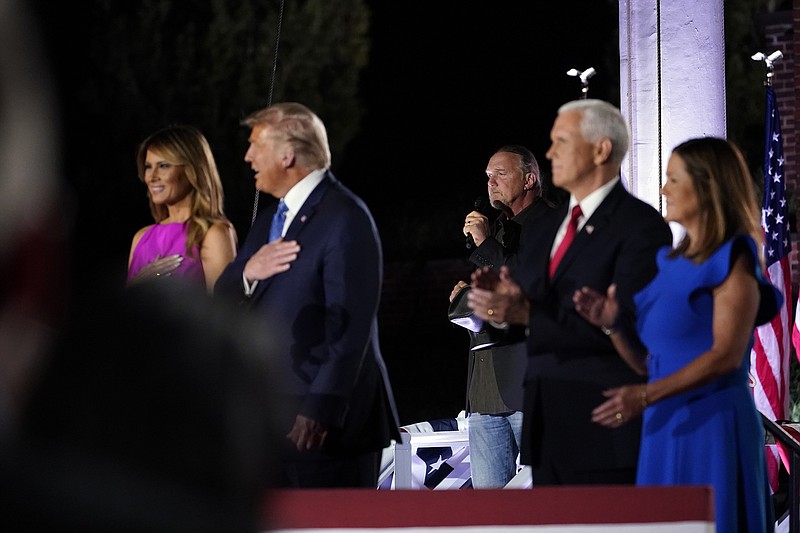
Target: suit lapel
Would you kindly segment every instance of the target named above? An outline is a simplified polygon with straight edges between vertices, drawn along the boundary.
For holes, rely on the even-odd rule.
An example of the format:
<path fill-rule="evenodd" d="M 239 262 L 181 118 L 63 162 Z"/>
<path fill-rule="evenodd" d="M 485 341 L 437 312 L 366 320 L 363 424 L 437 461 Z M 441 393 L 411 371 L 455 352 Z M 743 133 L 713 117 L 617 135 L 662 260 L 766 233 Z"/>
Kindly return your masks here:
<path fill-rule="evenodd" d="M 603 233 L 603 228 L 607 226 L 610 221 L 617 206 L 622 199 L 624 195 L 628 194 L 619 180 L 606 197 L 597 208 L 578 233 L 559 264 L 553 276 L 554 279 L 560 276 L 576 258 L 580 256 L 588 245 L 596 238 L 596 235 Z M 564 218 L 566 216 L 566 211 L 562 209 Z"/>
<path fill-rule="evenodd" d="M 302 231 L 305 226 L 315 214 L 319 204 L 324 196 L 326 191 L 330 188 L 335 179 L 330 171 L 327 171 L 323 179 L 311 193 L 295 216 L 287 230 L 285 236 L 285 240 L 295 240 Z"/>
<path fill-rule="evenodd" d="M 544 206 L 542 201 L 541 212 L 535 217 L 537 221 L 529 226 L 524 230 L 520 250 L 520 259 L 516 269 L 528 271 L 528 275 L 520 273 L 520 275 L 534 279 L 541 279 L 548 280 L 548 274 L 550 254 L 555 236 L 561 223 L 566 215 L 568 207 L 566 202 L 551 209 Z"/>
<path fill-rule="evenodd" d="M 328 170 L 323 179 L 314 189 L 303 204 L 287 229 L 284 240 L 296 240 L 309 220 L 313 217 L 325 193 L 335 181 L 333 174 Z M 253 305 L 264 293 L 271 284 L 274 277 L 259 282 L 253 294 L 250 299 L 250 305 Z M 272 212 L 269 217 L 270 220 L 277 207 Z M 262 244 L 267 242 L 265 234 Z"/>

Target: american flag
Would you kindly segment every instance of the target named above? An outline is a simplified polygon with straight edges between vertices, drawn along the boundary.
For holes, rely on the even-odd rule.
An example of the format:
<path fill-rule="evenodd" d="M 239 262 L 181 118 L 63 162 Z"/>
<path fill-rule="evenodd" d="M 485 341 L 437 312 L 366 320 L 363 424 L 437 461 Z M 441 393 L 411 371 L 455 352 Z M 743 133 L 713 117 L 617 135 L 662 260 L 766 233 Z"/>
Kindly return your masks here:
<path fill-rule="evenodd" d="M 400 428 L 410 435 L 411 459 L 411 486 L 402 488 L 439 490 L 454 489 L 472 489 L 466 413 L 462 411 L 457 418 L 437 419 L 404 426 Z M 397 488 L 394 468 L 393 451 L 387 448 L 384 452 L 379 478 L 378 489 L 393 490 Z"/>
<path fill-rule="evenodd" d="M 791 270 L 789 259 L 791 248 L 788 208 L 785 191 L 785 162 L 783 153 L 779 113 L 773 88 L 766 86 L 766 137 L 764 163 L 764 191 L 761 222 L 764 233 L 764 253 L 767 267 L 766 276 L 783 294 L 784 302 L 779 313 L 768 323 L 756 328 L 754 346 L 751 352 L 751 373 L 755 403 L 759 411 L 772 421 L 787 419 L 790 398 L 789 387 L 791 292 Z M 767 459 L 770 481 L 773 490 L 777 490 L 779 465 L 776 448 L 772 447 L 768 449 Z"/>

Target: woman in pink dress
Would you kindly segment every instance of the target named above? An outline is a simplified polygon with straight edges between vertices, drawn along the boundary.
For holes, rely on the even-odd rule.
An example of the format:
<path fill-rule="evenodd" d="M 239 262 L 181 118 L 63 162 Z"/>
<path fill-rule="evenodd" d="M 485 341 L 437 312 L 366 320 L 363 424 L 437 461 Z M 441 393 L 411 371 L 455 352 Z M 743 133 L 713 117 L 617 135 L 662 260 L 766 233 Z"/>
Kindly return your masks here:
<path fill-rule="evenodd" d="M 143 280 L 169 276 L 184 278 L 201 283 L 211 292 L 218 277 L 236 255 L 237 243 L 235 230 L 223 212 L 223 192 L 220 178 L 209 144 L 201 132 L 190 126 L 177 125 L 164 128 L 147 137 L 140 145 L 137 156 L 138 175 L 147 186 L 151 210 L 155 223 L 141 228 L 133 237 L 129 259 L 127 280 L 129 284 Z"/>

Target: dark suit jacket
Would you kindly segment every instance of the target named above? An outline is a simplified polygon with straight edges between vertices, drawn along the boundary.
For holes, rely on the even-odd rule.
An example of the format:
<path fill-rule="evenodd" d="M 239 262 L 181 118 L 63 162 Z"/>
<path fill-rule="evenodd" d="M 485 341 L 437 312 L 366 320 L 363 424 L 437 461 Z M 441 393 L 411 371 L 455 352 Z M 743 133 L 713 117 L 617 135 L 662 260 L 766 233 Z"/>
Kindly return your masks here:
<path fill-rule="evenodd" d="M 297 240 L 302 249 L 288 271 L 259 282 L 251 298 L 245 297 L 242 276 L 245 263 L 266 241 L 275 207 L 271 206 L 258 215 L 236 259 L 227 267 L 216 284 L 215 293 L 241 299 L 273 330 L 282 346 L 281 379 L 287 399 L 286 413 L 287 433 L 297 412 L 331 427 L 325 448 L 342 453 L 383 449 L 393 438 L 399 441 L 399 423 L 385 365 L 379 348 L 377 315 L 383 275 L 382 251 L 374 220 L 363 202 L 327 172 L 323 180 L 312 192 L 287 229 L 285 240 Z"/>
<path fill-rule="evenodd" d="M 498 236 L 502 226 L 501 241 L 493 237 L 487 238 L 470 254 L 470 261 L 479 267 L 488 266 L 498 270 L 501 265 L 513 266 L 517 264 L 519 241 L 526 228 L 533 224 L 543 215 L 553 209 L 540 198 L 509 221 L 502 213 L 495 224 L 494 236 Z M 498 345 L 488 348 L 492 353 L 492 360 L 498 389 L 504 404 L 511 410 L 521 411 L 523 407 L 523 385 L 527 360 L 527 354 L 523 338 L 518 338 L 511 342 L 499 341 Z M 467 410 L 471 411 L 469 404 L 469 384 L 472 379 L 475 357 L 480 357 L 478 353 L 472 352 L 470 356 L 467 381 Z M 473 347 L 476 343 L 487 342 L 490 337 L 487 333 L 470 333 Z"/>
<path fill-rule="evenodd" d="M 636 468 L 641 427 L 640 418 L 617 429 L 607 429 L 591 422 L 591 410 L 606 400 L 601 391 L 611 387 L 644 381 L 616 353 L 610 339 L 575 313 L 572 297 L 575 290 L 586 285 L 604 293 L 611 283 L 618 283 L 617 295 L 624 310 L 624 320 L 633 319 L 633 295 L 647 284 L 656 274 L 656 252 L 661 247 L 672 243 L 670 228 L 656 209 L 631 195 L 619 181 L 577 235 L 558 267 L 552 280 L 548 279 L 549 254 L 559 226 L 566 216 L 568 203 L 546 214 L 522 236 L 519 265 L 512 275 L 520 283 L 530 302 L 531 308 L 527 341 L 529 360 L 526 381 L 525 425 L 523 444 L 523 462 L 537 466 L 541 459 L 567 462 L 576 469 Z"/>

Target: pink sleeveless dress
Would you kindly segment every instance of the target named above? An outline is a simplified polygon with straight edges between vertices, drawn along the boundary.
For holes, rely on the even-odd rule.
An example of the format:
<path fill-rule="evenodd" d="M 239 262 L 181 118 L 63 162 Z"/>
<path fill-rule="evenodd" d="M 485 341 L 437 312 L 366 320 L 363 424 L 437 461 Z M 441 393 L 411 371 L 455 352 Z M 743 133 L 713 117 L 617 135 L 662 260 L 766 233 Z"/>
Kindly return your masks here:
<path fill-rule="evenodd" d="M 171 276 L 199 282 L 205 284 L 205 279 L 198 247 L 193 248 L 193 257 L 187 256 L 186 249 L 187 225 L 183 223 L 168 223 L 166 224 L 155 224 L 146 231 L 135 248 L 128 272 L 127 278 L 129 282 L 145 266 L 157 258 L 177 254 L 184 258 L 180 266 L 172 272 Z"/>

